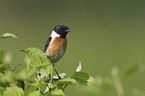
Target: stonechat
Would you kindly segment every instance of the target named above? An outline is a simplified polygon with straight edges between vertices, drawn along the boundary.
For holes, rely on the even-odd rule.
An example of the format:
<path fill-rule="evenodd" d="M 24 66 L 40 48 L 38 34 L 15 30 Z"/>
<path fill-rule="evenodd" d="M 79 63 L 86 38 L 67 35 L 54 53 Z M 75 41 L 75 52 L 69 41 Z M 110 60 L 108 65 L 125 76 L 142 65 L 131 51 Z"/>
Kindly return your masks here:
<path fill-rule="evenodd" d="M 47 56 L 48 58 L 51 62 L 54 67 L 55 65 L 55 63 L 60 60 L 63 56 L 66 50 L 67 46 L 67 41 L 66 36 L 68 32 L 72 32 L 71 31 L 68 26 L 64 25 L 56 25 L 53 30 L 50 36 L 47 40 L 43 49 L 43 51 Z M 60 77 L 57 72 L 56 69 L 55 71 L 59 78 L 60 78 Z"/>

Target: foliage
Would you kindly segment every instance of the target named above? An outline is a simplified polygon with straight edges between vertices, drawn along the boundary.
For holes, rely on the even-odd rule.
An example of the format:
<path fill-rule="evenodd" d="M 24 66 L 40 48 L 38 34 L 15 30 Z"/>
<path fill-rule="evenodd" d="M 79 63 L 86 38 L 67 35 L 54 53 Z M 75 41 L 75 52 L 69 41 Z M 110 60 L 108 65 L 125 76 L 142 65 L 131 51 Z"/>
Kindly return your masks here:
<path fill-rule="evenodd" d="M 120 73 L 120 71 L 118 67 L 113 67 L 109 77 L 104 78 L 97 76 L 94 78 L 86 73 L 81 71 L 82 66 L 80 61 L 78 68 L 77 66 L 77 68 L 75 73 L 71 76 L 69 76 L 65 73 L 61 73 L 59 74 L 61 78 L 59 80 L 57 75 L 54 75 L 54 71 L 55 69 L 47 57 L 40 49 L 36 48 L 28 48 L 26 49 L 21 51 L 26 54 L 26 56 L 25 61 L 27 66 L 21 70 L 17 71 L 17 70 L 21 64 L 16 65 L 13 69 L 9 67 L 11 55 L 5 53 L 1 48 L 0 51 L 0 96 L 65 96 L 64 92 L 67 86 L 72 85 L 79 85 L 79 91 L 87 93 L 92 94 L 96 96 L 107 96 L 107 93 L 109 89 L 113 87 L 116 91 L 116 96 L 125 96 L 125 92 L 122 83 L 125 79 L 134 73 L 141 70 L 145 70 L 143 68 L 144 65 L 139 65 L 133 66 Z M 0 39 L 7 38 L 16 38 L 16 36 L 10 33 L 6 33 L 0 37 Z M 134 96 L 144 96 L 145 94 L 139 91 L 137 91 Z"/>
<path fill-rule="evenodd" d="M 6 33 L 4 34 L 1 36 L 0 35 L 0 39 L 7 38 L 16 38 L 18 37 L 13 34 L 9 33 Z"/>
<path fill-rule="evenodd" d="M 132 66 L 121 72 L 120 73 L 120 69 L 117 67 L 113 67 L 110 73 L 110 76 L 108 76 L 104 78 L 100 77 L 101 76 L 96 76 L 95 80 L 95 84 L 94 87 L 91 87 L 83 86 L 79 88 L 81 92 L 86 93 L 93 94 L 91 95 L 98 96 L 108 96 L 108 92 L 110 89 L 114 89 L 112 90 L 116 91 L 116 95 L 114 96 L 126 96 L 126 92 L 125 92 L 123 84 L 122 84 L 127 78 L 128 77 L 131 75 L 132 75 L 136 72 L 140 72 L 144 71 L 144 67 L 145 67 L 143 64 L 139 64 L 139 65 Z M 130 96 L 145 96 L 145 95 L 144 91 L 139 90 L 135 90 L 135 92 L 133 89 L 133 94 L 132 92 Z"/>
<path fill-rule="evenodd" d="M 40 49 L 36 48 L 28 48 L 24 50 L 20 50 L 26 54 L 26 58 L 25 59 L 27 67 L 22 69 L 22 70 L 17 71 L 17 67 L 18 69 L 21 64 L 16 65 L 13 69 L 10 68 L 9 63 L 7 63 L 9 59 L 6 59 L 6 56 L 7 57 L 3 50 L 0 49 L 0 95 L 5 96 L 64 96 L 64 92 L 65 88 L 69 85 L 77 85 L 77 82 L 81 83 L 82 85 L 86 85 L 90 86 L 93 85 L 94 81 L 93 77 L 89 76 L 87 73 L 81 72 L 80 73 L 81 69 L 80 70 L 81 64 L 77 69 L 78 71 L 74 73 L 74 75 L 70 77 L 65 74 L 67 73 L 61 73 L 60 75 L 61 79 L 59 80 L 57 76 L 53 76 L 54 70 L 54 68 L 47 57 Z M 1 39 L 6 38 L 16 38 L 16 36 L 12 34 L 8 33 L 5 33 L 4 35 L 0 37 Z M 49 78 L 52 77 L 54 78 Z"/>

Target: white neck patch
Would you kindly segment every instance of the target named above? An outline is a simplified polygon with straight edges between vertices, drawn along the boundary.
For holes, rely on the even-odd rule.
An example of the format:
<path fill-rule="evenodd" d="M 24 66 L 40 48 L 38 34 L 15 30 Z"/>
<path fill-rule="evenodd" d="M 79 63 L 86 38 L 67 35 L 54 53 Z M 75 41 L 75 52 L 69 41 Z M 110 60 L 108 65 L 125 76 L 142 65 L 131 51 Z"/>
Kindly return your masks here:
<path fill-rule="evenodd" d="M 50 36 L 52 37 L 52 41 L 55 37 L 60 37 L 60 35 L 58 34 L 53 30 Z"/>

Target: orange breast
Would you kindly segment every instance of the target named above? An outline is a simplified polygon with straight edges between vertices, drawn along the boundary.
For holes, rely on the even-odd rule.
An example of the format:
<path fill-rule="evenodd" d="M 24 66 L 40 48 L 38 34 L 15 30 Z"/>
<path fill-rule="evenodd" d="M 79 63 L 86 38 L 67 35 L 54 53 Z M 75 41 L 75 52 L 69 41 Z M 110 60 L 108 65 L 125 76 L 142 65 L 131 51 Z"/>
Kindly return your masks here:
<path fill-rule="evenodd" d="M 45 54 L 50 57 L 50 60 L 54 62 L 57 62 L 63 55 L 64 54 L 58 54 L 62 49 L 65 53 L 67 45 L 67 39 L 64 39 L 59 37 L 55 37 L 55 39 L 50 43 L 49 47 L 46 51 Z M 57 57 L 58 55 L 58 59 Z M 60 55 L 61 57 L 59 57 Z"/>

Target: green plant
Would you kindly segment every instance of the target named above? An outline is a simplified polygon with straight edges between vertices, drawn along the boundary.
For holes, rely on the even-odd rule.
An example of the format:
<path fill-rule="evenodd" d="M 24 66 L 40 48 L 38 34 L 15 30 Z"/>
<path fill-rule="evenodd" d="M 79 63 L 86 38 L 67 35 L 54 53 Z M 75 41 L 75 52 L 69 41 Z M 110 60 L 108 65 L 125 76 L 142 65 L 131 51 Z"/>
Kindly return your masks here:
<path fill-rule="evenodd" d="M 69 85 L 77 85 L 77 81 L 80 84 L 87 86 L 93 86 L 95 82 L 93 77 L 89 76 L 87 73 L 83 72 L 81 72 L 81 63 L 78 67 L 76 71 L 71 77 L 66 75 L 66 73 L 61 73 L 60 75 L 62 79 L 58 80 L 57 76 L 53 76 L 54 70 L 54 68 L 50 62 L 47 58 L 47 57 L 40 49 L 36 48 L 28 48 L 24 50 L 20 50 L 26 54 L 25 62 L 27 67 L 20 70 L 17 70 L 21 64 L 16 65 L 12 70 L 9 65 L 9 59 L 6 58 L 8 57 L 2 49 L 0 49 L 0 96 L 64 96 L 64 92 L 65 88 Z M 16 36 L 10 33 L 5 33 L 4 35 L 0 37 L 0 39 L 7 38 L 17 38 Z M 50 78 L 46 83 L 46 77 L 50 74 L 52 78 Z"/>
<path fill-rule="evenodd" d="M 132 66 L 121 72 L 120 73 L 120 69 L 117 67 L 113 67 L 110 73 L 110 76 L 108 76 L 104 78 L 103 78 L 100 76 L 96 76 L 94 86 L 92 87 L 85 86 L 79 87 L 79 90 L 84 93 L 88 93 L 93 95 L 94 96 L 108 96 L 108 92 L 110 89 L 114 91 L 116 91 L 116 95 L 114 96 L 127 96 L 126 93 L 128 93 L 124 91 L 124 87 L 122 83 L 130 76 L 134 74 L 136 72 L 143 72 L 145 69 L 143 68 L 145 68 L 144 64 L 137 64 L 139 65 Z M 139 90 L 137 89 L 132 91 L 134 92 L 129 94 L 132 94 L 130 95 L 128 96 L 145 96 L 144 88 L 143 90 Z"/>
<path fill-rule="evenodd" d="M 126 92 L 124 91 L 124 87 L 122 83 L 123 82 L 131 75 L 135 73 L 136 72 L 144 71 L 145 66 L 143 64 L 139 64 L 134 66 L 132 66 L 121 72 L 119 68 L 117 67 L 113 67 L 111 71 L 109 76 L 103 78 L 100 76 L 96 76 L 95 79 L 91 76 L 84 72 L 81 72 L 81 61 L 78 66 L 75 73 L 71 76 L 69 76 L 65 73 L 60 73 L 61 78 L 59 81 L 57 76 L 53 74 L 55 69 L 47 58 L 47 57 L 40 49 L 36 48 L 28 48 L 26 49 L 21 51 L 26 54 L 25 63 L 26 61 L 26 68 L 20 69 L 22 70 L 17 70 L 21 64 L 16 65 L 13 69 L 9 66 L 10 62 L 10 55 L 5 53 L 1 48 L 0 51 L 0 96 L 64 96 L 65 94 L 65 89 L 70 85 L 78 85 L 79 83 L 79 90 L 80 91 L 84 93 L 88 93 L 92 95 L 99 96 L 108 96 L 107 92 L 111 89 L 112 89 L 116 92 L 115 96 L 126 96 Z M 7 38 L 17 38 L 16 36 L 10 33 L 5 33 L 4 35 L 0 37 L 0 39 Z M 145 96 L 145 95 L 144 91 L 136 90 L 133 95 L 129 95 L 132 96 Z M 47 78 L 50 73 L 50 77 L 54 77 L 46 81 L 46 76 Z M 82 86 L 80 86 L 80 85 L 84 85 Z"/>

